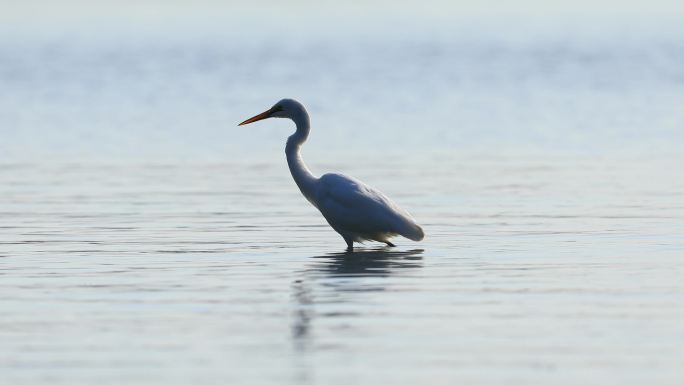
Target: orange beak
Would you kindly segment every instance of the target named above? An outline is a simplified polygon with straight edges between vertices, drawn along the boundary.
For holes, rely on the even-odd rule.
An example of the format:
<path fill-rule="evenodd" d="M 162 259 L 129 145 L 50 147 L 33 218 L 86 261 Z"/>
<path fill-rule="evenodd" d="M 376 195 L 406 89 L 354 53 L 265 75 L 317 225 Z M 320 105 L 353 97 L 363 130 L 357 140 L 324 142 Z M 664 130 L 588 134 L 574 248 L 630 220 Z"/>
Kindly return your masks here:
<path fill-rule="evenodd" d="M 239 126 L 245 125 L 251 123 L 268 118 L 270 117 L 273 112 L 272 109 L 270 109 L 250 118 L 246 120 L 239 124 Z"/>

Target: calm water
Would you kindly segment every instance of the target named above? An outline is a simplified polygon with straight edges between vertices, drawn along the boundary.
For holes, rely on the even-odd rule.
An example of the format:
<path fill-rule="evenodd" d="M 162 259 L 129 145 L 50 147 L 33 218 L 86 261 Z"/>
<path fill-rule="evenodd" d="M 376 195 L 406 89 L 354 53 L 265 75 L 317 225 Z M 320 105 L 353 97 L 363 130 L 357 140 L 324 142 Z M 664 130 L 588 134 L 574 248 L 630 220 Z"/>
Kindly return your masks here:
<path fill-rule="evenodd" d="M 235 38 L 229 31 L 195 40 L 180 35 L 105 37 L 24 36 L 0 41 L 0 135 L 0 384 L 237 383 L 290 384 L 462 383 L 679 384 L 684 380 L 684 179 L 682 175 L 684 135 L 684 45 L 674 37 L 575 39 L 559 34 L 508 40 L 489 35 L 387 36 L 352 36 L 327 42 L 314 35 L 280 45 L 263 36 L 254 43 Z M 342 171 L 381 189 L 412 213 L 427 231 L 424 243 L 397 240 L 394 250 L 368 244 L 352 255 L 344 253 L 345 243 L 299 194 L 287 171 L 282 147 L 292 127 L 285 121 L 271 121 L 239 130 L 234 124 L 264 109 L 281 97 L 298 97 L 309 107 L 314 128 L 303 154 L 315 173 Z"/>

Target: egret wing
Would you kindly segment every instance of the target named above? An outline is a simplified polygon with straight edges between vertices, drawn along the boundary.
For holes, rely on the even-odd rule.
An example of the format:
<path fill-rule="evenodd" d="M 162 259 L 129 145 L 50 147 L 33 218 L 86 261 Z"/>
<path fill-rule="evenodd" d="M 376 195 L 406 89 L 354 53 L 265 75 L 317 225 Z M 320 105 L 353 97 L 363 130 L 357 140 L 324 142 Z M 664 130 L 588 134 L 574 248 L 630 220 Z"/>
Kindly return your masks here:
<path fill-rule="evenodd" d="M 366 185 L 361 181 L 339 174 L 326 174 L 319 179 L 320 186 L 317 198 L 319 210 L 333 227 L 340 230 L 362 234 L 371 239 L 399 234 L 410 239 L 419 240 L 423 238 L 423 231 L 406 211 L 402 209 L 381 192 Z"/>

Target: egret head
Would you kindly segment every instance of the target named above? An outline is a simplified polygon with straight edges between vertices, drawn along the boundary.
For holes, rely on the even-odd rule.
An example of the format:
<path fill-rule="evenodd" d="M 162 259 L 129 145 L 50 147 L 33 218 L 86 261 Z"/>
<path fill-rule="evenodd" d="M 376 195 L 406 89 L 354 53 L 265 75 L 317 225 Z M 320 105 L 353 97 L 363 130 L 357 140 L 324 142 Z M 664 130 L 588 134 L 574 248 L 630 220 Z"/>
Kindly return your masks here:
<path fill-rule="evenodd" d="M 282 99 L 268 110 L 261 113 L 240 123 L 239 125 L 244 125 L 268 118 L 289 118 L 294 120 L 302 116 L 306 115 L 306 111 L 300 103 L 292 99 Z"/>

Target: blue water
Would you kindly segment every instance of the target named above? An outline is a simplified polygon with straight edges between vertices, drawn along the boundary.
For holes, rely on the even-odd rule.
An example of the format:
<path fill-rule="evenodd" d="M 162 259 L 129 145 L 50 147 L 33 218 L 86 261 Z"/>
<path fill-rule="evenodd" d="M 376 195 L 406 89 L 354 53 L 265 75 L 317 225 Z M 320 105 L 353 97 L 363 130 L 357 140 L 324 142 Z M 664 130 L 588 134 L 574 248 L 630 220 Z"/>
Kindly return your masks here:
<path fill-rule="evenodd" d="M 0 45 L 0 384 L 197 383 L 313 384 L 440 383 L 497 384 L 509 383 L 680 384 L 684 378 L 683 280 L 684 188 L 682 147 L 684 143 L 684 37 L 673 23 L 611 23 L 573 30 L 561 15 L 540 25 L 519 20 L 501 24 L 423 14 L 415 17 L 390 15 L 376 26 L 374 16 L 279 19 L 260 20 L 249 7 L 227 17 L 188 11 L 190 21 L 174 25 L 181 17 L 126 24 L 100 16 L 92 26 L 86 17 L 72 25 L 57 11 L 54 22 L 6 23 Z M 237 128 L 237 123 L 267 108 L 282 97 L 295 97 L 308 107 L 314 129 L 302 153 L 314 173 L 344 172 L 379 188 L 412 213 L 428 234 L 421 244 L 399 239 L 395 250 L 368 243 L 352 255 L 344 254 L 345 243 L 301 196 L 289 175 L 282 150 L 293 125 L 281 119 Z"/>

